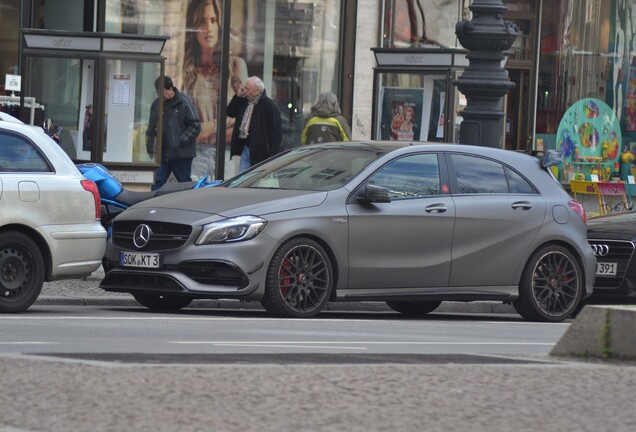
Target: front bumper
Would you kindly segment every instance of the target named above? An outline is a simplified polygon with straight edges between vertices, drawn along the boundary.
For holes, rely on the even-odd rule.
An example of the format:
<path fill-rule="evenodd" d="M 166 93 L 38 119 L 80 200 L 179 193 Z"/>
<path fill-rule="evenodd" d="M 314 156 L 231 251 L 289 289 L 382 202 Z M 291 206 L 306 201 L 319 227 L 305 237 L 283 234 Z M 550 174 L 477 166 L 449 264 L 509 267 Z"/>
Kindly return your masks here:
<path fill-rule="evenodd" d="M 194 298 L 233 298 L 249 300 L 260 300 L 264 291 L 267 267 L 277 243 L 267 235 L 262 233 L 255 238 L 242 242 L 207 245 L 194 245 L 191 240 L 178 249 L 156 252 L 160 254 L 160 267 L 156 269 L 125 267 L 120 264 L 120 252 L 129 250 L 116 247 L 109 243 L 105 258 L 106 265 L 110 269 L 100 284 L 101 288 L 107 291 L 132 293 L 184 295 Z"/>

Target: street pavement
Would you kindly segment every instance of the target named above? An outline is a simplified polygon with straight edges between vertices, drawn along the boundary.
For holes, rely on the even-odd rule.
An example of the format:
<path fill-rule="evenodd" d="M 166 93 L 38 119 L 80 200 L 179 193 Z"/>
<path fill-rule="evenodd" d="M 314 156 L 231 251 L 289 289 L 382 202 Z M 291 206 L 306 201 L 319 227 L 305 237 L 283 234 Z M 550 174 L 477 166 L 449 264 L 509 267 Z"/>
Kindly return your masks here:
<path fill-rule="evenodd" d="M 132 296 L 126 293 L 110 293 L 98 287 L 104 276 L 104 270 L 100 267 L 96 272 L 83 279 L 65 280 L 45 283 L 41 293 L 35 303 L 39 305 L 66 305 L 89 306 L 139 306 Z M 459 313 L 490 314 L 494 313 L 517 314 L 513 307 L 499 302 L 444 302 L 434 312 L 447 313 Z M 194 300 L 188 308 L 212 308 L 241 310 L 262 309 L 260 302 L 248 302 L 237 300 Z M 326 310 L 336 311 L 387 312 L 395 312 L 383 302 L 338 302 L 328 304 Z"/>

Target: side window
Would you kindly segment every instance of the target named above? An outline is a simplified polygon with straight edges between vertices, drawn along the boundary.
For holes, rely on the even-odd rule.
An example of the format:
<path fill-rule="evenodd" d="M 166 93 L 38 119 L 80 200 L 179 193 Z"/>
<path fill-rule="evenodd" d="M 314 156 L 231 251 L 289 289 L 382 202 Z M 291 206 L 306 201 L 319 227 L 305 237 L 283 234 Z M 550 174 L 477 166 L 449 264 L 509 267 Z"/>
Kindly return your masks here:
<path fill-rule="evenodd" d="M 440 179 L 438 158 L 437 154 L 418 154 L 400 158 L 392 161 L 385 165 L 370 177 L 369 183 L 388 188 L 393 200 L 423 197 L 427 196 L 440 194 Z"/>
<path fill-rule="evenodd" d="M 507 167 L 505 170 L 508 183 L 510 193 L 527 194 L 535 194 L 537 193 L 533 186 L 517 173 Z"/>
<path fill-rule="evenodd" d="M 459 193 L 466 194 L 473 194 L 486 193 L 490 194 L 497 193 L 508 193 L 508 186 L 504 170 L 504 166 L 499 163 L 489 160 L 477 157 L 453 154 L 451 156 L 457 178 L 457 182 Z"/>
<path fill-rule="evenodd" d="M 34 146 L 26 139 L 16 134 L 8 133 L 2 131 L 0 134 L 0 172 L 50 172 L 48 163 Z"/>

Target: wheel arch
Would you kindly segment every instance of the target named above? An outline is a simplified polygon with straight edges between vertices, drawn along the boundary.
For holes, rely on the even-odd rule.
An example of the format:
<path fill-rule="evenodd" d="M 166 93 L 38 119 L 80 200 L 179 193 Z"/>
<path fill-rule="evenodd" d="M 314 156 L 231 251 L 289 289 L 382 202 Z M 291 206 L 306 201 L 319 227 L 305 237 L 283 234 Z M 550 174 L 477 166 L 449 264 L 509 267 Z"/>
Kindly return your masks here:
<path fill-rule="evenodd" d="M 30 227 L 18 224 L 8 224 L 0 228 L 0 233 L 13 232 L 18 232 L 27 236 L 33 240 L 41 251 L 45 266 L 44 273 L 44 281 L 49 281 L 50 280 L 52 264 L 52 258 L 50 248 L 45 240 L 37 231 Z"/>
<path fill-rule="evenodd" d="M 545 242 L 538 245 L 532 250 L 528 254 L 525 259 L 521 264 L 517 276 L 516 280 L 516 284 L 519 285 L 523 272 L 529 260 L 537 251 L 546 246 L 553 245 L 560 246 L 568 250 L 576 259 L 580 269 L 582 273 L 582 281 L 586 280 L 587 275 L 585 274 L 586 270 L 581 256 L 577 249 L 567 242 L 562 240 L 557 239 L 553 239 Z"/>
<path fill-rule="evenodd" d="M 335 255 L 332 248 L 329 243 L 325 241 L 320 237 L 314 234 L 308 233 L 295 233 L 294 235 L 288 238 L 281 242 L 281 244 L 294 239 L 299 238 L 307 238 L 317 242 L 326 252 L 331 263 L 333 272 L 333 288 L 329 300 L 331 301 L 336 299 L 336 295 L 339 278 L 339 265 Z"/>

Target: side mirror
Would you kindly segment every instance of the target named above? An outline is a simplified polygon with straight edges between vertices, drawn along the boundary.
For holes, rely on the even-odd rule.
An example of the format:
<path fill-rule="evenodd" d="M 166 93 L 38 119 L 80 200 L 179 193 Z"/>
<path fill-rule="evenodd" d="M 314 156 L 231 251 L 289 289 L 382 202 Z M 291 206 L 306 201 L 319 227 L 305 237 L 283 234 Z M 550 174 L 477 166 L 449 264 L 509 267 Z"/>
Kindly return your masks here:
<path fill-rule="evenodd" d="M 373 203 L 386 203 L 391 202 L 390 192 L 387 188 L 371 184 L 367 184 L 364 188 L 362 194 L 357 198 L 360 202 Z"/>

